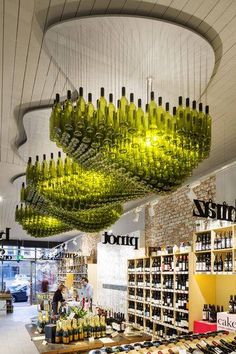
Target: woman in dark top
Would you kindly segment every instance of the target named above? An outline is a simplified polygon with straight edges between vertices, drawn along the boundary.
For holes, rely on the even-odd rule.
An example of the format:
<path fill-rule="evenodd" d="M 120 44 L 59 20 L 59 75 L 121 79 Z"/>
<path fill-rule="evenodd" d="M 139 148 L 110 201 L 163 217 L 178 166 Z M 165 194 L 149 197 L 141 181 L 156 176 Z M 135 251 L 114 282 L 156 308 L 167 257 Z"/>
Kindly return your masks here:
<path fill-rule="evenodd" d="M 58 304 L 59 302 L 63 302 L 65 301 L 63 297 L 62 292 L 65 287 L 63 284 L 60 284 L 54 294 L 52 304 L 53 313 L 56 315 L 58 312 Z"/>

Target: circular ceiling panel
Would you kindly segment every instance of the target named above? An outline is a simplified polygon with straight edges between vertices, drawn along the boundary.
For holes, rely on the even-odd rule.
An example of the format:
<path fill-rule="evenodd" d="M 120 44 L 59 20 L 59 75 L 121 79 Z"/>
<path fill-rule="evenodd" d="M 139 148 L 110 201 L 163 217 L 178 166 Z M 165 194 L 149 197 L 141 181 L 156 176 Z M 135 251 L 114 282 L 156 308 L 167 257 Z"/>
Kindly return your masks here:
<path fill-rule="evenodd" d="M 181 95 L 193 99 L 198 99 L 204 91 L 211 77 L 214 68 L 215 58 L 213 49 L 205 39 L 196 33 L 186 28 L 171 23 L 158 20 L 125 16 L 103 16 L 97 17 L 82 18 L 59 23 L 53 26 L 46 32 L 45 39 L 48 50 L 61 69 L 71 81 L 75 87 L 84 87 L 85 93 L 91 92 L 97 99 L 100 95 L 99 91 L 100 87 L 104 87 L 107 95 L 112 92 L 116 99 L 120 98 L 122 85 L 126 87 L 128 92 L 133 92 L 136 98 L 142 98 L 146 103 L 147 99 L 147 79 L 151 78 L 149 87 L 171 104 L 175 106 L 177 97 Z"/>

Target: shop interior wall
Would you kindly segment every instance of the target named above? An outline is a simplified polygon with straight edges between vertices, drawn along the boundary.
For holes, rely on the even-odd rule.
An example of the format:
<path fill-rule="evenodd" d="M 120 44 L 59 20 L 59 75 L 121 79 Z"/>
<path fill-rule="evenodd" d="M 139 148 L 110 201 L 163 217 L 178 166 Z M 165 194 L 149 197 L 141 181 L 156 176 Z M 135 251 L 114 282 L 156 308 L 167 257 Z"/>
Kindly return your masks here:
<path fill-rule="evenodd" d="M 97 288 L 98 296 L 97 298 L 98 304 L 112 309 L 116 312 L 122 312 L 126 313 L 127 303 L 127 260 L 131 258 L 141 257 L 145 255 L 145 242 L 144 238 L 145 218 L 145 212 L 144 210 L 140 212 L 139 222 L 134 222 L 134 213 L 130 213 L 125 215 L 115 224 L 111 228 L 114 235 L 120 235 L 139 236 L 139 249 L 135 251 L 133 246 L 127 246 L 103 244 L 102 242 L 98 243 L 97 248 Z M 101 242 L 103 239 L 102 234 L 101 236 Z"/>

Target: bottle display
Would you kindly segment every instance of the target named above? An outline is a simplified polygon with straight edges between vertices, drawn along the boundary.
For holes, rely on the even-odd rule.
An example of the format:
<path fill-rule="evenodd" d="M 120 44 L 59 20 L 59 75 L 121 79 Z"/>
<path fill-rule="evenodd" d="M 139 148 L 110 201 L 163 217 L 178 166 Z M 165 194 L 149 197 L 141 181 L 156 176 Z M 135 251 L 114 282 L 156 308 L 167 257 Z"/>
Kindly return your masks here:
<path fill-rule="evenodd" d="M 25 205 L 21 204 L 20 206 L 16 205 L 15 215 L 15 219 L 22 227 L 27 233 L 35 237 L 44 237 L 58 234 L 72 230 L 74 228 L 69 225 L 55 217 L 49 216 L 43 213 L 39 212 L 29 205 Z"/>
<path fill-rule="evenodd" d="M 106 353 L 115 353 L 126 352 L 136 354 L 140 354 L 144 352 L 154 352 L 160 354 L 166 353 L 173 354 L 179 354 L 183 352 L 190 354 L 227 354 L 234 353 L 236 348 L 235 332 L 219 331 L 200 334 L 183 335 L 179 336 L 174 328 L 168 328 L 165 334 L 164 329 L 162 325 L 158 325 L 155 334 L 158 337 L 165 337 L 162 339 L 150 341 L 139 342 L 117 346 L 103 348 L 99 350 L 99 354 Z M 178 317 L 178 323 L 184 325 L 184 317 Z M 152 325 L 149 320 L 147 325 L 148 329 L 148 332 L 152 331 Z M 142 320 L 139 318 L 139 327 L 142 327 Z M 88 353 L 92 353 L 92 351 Z"/>
<path fill-rule="evenodd" d="M 67 274 L 73 274 L 73 287 L 77 289 L 79 285 L 82 277 L 87 277 L 88 271 L 88 266 L 86 262 L 86 257 L 80 256 L 78 258 L 78 254 L 74 253 L 68 253 L 64 251 L 59 261 L 58 270 L 58 281 L 62 283 L 64 283 L 66 279 Z"/>
<path fill-rule="evenodd" d="M 197 254 L 196 261 L 196 272 L 207 273 L 207 272 L 211 272 L 211 253 L 205 253 L 201 254 Z"/>
<path fill-rule="evenodd" d="M 218 250 L 221 249 L 226 249 L 231 248 L 233 247 L 232 240 L 232 231 L 224 231 L 226 232 L 216 233 L 214 241 L 214 249 Z"/>
<path fill-rule="evenodd" d="M 50 119 L 50 138 L 72 158 L 79 161 L 83 166 L 92 169 L 98 168 L 103 171 L 109 168 L 123 171 L 128 174 L 140 179 L 150 190 L 164 191 L 171 190 L 182 182 L 200 162 L 209 155 L 211 138 L 211 121 L 208 105 L 203 113 L 201 104 L 197 112 L 195 100 L 191 109 L 188 100 L 185 108 L 180 99 L 178 109 L 173 109 L 173 116 L 170 112 L 169 102 L 163 108 L 161 96 L 156 103 L 153 91 L 151 95 L 151 99 L 145 110 L 142 109 L 142 103 L 139 98 L 137 107 L 134 102 L 134 95 L 131 93 L 130 103 L 126 97 L 126 89 L 122 87 L 121 97 L 118 101 L 117 108 L 113 105 L 113 98 L 110 93 L 108 103 L 105 97 L 105 90 L 101 87 L 101 95 L 97 102 L 96 110 L 92 103 L 92 97 L 90 93 L 87 103 L 82 96 L 83 89 L 79 88 L 79 97 L 75 104 L 71 101 L 71 92 L 69 91 L 65 102 L 61 104 L 59 95 L 56 96 Z M 169 178 L 167 171 L 172 171 L 174 178 Z M 192 151 L 186 155 L 189 159 L 185 159 L 184 151 Z M 163 160 L 165 161 L 165 169 L 161 168 Z M 175 158 L 175 164 L 172 158 L 168 159 L 168 155 Z M 145 162 L 142 158 L 143 153 L 146 157 Z"/>
<path fill-rule="evenodd" d="M 224 310 L 223 306 L 218 305 L 204 304 L 202 312 L 202 319 L 203 321 L 207 321 L 212 323 L 216 323 L 217 317 L 217 313 L 220 312 L 224 312 Z"/>
<path fill-rule="evenodd" d="M 195 251 L 204 251 L 211 250 L 211 234 L 208 232 L 204 233 L 198 234 L 196 239 L 195 246 Z"/>
<path fill-rule="evenodd" d="M 106 320 L 104 316 L 94 316 L 82 319 L 77 319 L 73 318 L 72 320 L 68 319 L 60 319 L 56 321 L 56 326 L 55 343 L 60 344 L 60 343 L 67 344 L 92 337 L 98 339 L 106 336 Z M 124 318 L 119 317 L 115 320 L 117 324 L 123 322 Z M 121 325 L 119 325 L 120 332 L 124 331 L 123 330 L 123 326 L 121 330 Z"/>
<path fill-rule="evenodd" d="M 133 260 L 128 260 L 128 321 L 130 316 L 135 326 L 145 328 L 145 332 L 152 334 L 161 333 L 165 336 L 172 331 L 176 333 L 184 333 L 188 332 L 188 326 L 189 316 L 188 312 L 189 306 L 189 296 L 188 292 L 189 288 L 189 255 L 186 253 L 175 255 L 171 254 L 159 256 L 155 256 L 148 258 L 141 258 Z"/>
<path fill-rule="evenodd" d="M 229 301 L 228 309 L 228 313 L 232 314 L 236 314 L 236 295 L 232 296 L 234 295 L 231 295 Z"/>

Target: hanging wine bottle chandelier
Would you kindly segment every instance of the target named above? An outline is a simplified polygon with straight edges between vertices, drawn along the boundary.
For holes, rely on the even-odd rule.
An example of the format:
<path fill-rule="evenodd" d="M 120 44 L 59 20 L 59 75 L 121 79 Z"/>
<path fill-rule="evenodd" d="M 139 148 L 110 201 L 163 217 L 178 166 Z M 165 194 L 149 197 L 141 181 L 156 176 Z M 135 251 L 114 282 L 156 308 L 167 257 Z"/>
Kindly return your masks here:
<path fill-rule="evenodd" d="M 67 157 L 63 161 L 59 151 L 57 161 L 54 161 L 53 154 L 51 154 L 51 158 L 48 162 L 45 154 L 41 164 L 37 155 L 34 165 L 29 157 L 26 173 L 26 180 L 28 188 L 35 191 L 35 192 L 56 207 L 71 211 L 76 211 L 100 207 L 112 203 L 122 202 L 141 197 L 148 193 L 147 188 L 142 187 L 128 178 L 118 179 L 113 170 L 109 173 L 97 172 L 86 169 L 81 166 L 76 162 Z M 24 194 L 27 193 L 23 184 L 21 201 L 25 199 Z"/>
<path fill-rule="evenodd" d="M 25 189 L 24 182 L 21 189 L 21 202 L 32 208 L 36 214 L 50 216 L 59 220 L 70 227 L 70 229 L 75 229 L 86 232 L 97 232 L 102 230 L 108 227 L 113 224 L 119 219 L 123 212 L 123 206 L 119 203 L 110 203 L 107 205 L 91 208 L 93 209 L 77 210 L 68 210 L 59 206 L 48 201 L 43 197 L 37 193 L 37 191 L 29 186 L 28 185 Z"/>
<path fill-rule="evenodd" d="M 115 107 L 112 94 L 109 95 L 109 102 L 105 99 L 103 87 L 101 91 L 101 97 L 97 101 L 96 109 L 92 102 L 92 95 L 88 94 L 88 103 L 83 96 L 83 89 L 79 88 L 79 97 L 75 104 L 71 101 L 71 92 L 68 90 L 67 99 L 62 105 L 58 93 L 50 116 L 50 139 L 74 160 L 78 162 L 84 168 L 95 171 L 105 172 L 109 170 L 114 170 L 119 178 L 125 177 L 158 193 L 164 193 L 172 191 L 182 184 L 185 179 L 190 176 L 193 170 L 203 160 L 209 156 L 211 143 L 211 119 L 207 105 L 203 113 L 203 106 L 200 102 L 198 111 L 195 100 L 191 106 L 188 97 L 184 108 L 182 97 L 179 97 L 179 106 L 173 108 L 173 114 L 170 113 L 169 102 L 163 109 L 161 96 L 156 104 L 153 91 L 151 94 L 151 100 L 143 111 L 141 99 L 138 100 L 138 107 L 135 106 L 133 93 L 128 101 L 125 95 L 125 88 L 122 87 L 122 96 Z"/>
<path fill-rule="evenodd" d="M 17 204 L 15 212 L 15 219 L 22 227 L 26 232 L 32 236 L 37 237 L 46 237 L 66 232 L 72 230 L 70 226 L 65 223 L 54 217 L 43 214 L 40 213 L 30 206 L 25 205 L 21 204 L 20 207 Z"/>

